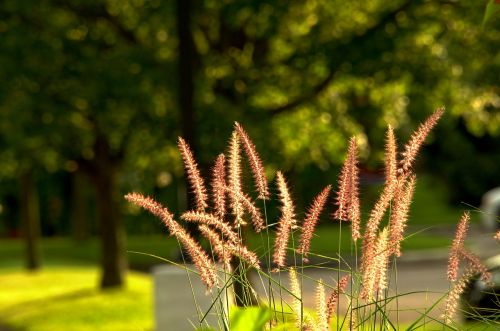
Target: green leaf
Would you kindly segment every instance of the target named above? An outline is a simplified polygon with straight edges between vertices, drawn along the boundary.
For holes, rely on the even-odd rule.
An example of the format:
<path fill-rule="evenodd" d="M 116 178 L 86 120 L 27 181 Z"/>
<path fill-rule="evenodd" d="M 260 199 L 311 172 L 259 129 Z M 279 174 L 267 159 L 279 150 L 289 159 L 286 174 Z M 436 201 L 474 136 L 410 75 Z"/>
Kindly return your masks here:
<path fill-rule="evenodd" d="M 498 10 L 500 10 L 500 1 L 494 0 L 490 0 L 486 7 L 486 8 L 483 20 L 483 26 L 485 25 Z"/>
<path fill-rule="evenodd" d="M 232 309 L 230 316 L 230 323 L 232 331 L 259 331 L 263 330 L 265 325 L 272 317 L 271 312 L 268 308 L 264 307 L 245 307 L 245 308 Z"/>

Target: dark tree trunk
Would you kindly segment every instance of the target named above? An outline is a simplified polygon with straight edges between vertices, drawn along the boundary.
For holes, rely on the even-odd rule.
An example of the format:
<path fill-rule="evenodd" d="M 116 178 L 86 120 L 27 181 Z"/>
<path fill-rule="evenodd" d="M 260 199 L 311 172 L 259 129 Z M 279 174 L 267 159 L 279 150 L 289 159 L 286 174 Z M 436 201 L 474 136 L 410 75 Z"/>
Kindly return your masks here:
<path fill-rule="evenodd" d="M 252 305 L 258 305 L 258 299 L 250 289 L 249 291 L 248 284 L 251 284 L 249 277 L 248 269 L 248 265 L 246 262 L 235 257 L 231 262 L 231 267 L 234 271 L 233 272 L 234 281 L 233 283 L 233 287 L 235 298 L 235 302 L 236 306 L 242 307 Z"/>
<path fill-rule="evenodd" d="M 179 43 L 179 52 L 178 56 L 179 62 L 178 80 L 179 84 L 179 89 L 178 93 L 181 116 L 181 120 L 182 136 L 189 144 L 195 156 L 197 155 L 198 147 L 196 133 L 196 117 L 194 105 L 194 76 L 195 52 L 191 24 L 192 7 L 191 0 L 177 0 L 177 24 Z M 195 209 L 195 204 L 194 197 L 189 194 L 190 190 L 187 180 L 183 182 L 185 187 L 178 192 L 184 191 L 185 199 L 178 198 L 179 205 L 182 209 L 179 210 Z M 197 227 L 193 224 L 188 224 L 187 228 L 196 238 L 198 235 Z M 202 174 L 205 172 L 201 169 Z"/>
<path fill-rule="evenodd" d="M 23 236 L 26 242 L 26 267 L 30 270 L 35 270 L 39 269 L 41 264 L 39 243 L 40 233 L 40 217 L 38 195 L 35 183 L 34 183 L 32 171 L 30 170 L 22 174 L 20 178 L 21 210 L 21 220 Z"/>
<path fill-rule="evenodd" d="M 117 184 L 118 172 L 120 160 L 113 156 L 108 142 L 103 135 L 98 133 L 94 147 L 95 157 L 91 173 L 95 184 L 97 196 L 97 209 L 101 240 L 101 263 L 102 269 L 101 284 L 101 288 L 119 287 L 124 284 L 125 273 L 127 266 L 125 251 L 125 233 L 120 210 L 119 195 Z"/>
<path fill-rule="evenodd" d="M 182 134 L 184 138 L 190 145 L 195 153 L 197 149 L 195 135 L 195 115 L 193 98 L 194 96 L 193 71 L 194 59 L 194 46 L 191 28 L 191 0 L 177 0 L 177 25 L 179 41 L 179 74 L 178 78 L 179 84 L 179 103 L 181 114 L 182 126 Z"/>
<path fill-rule="evenodd" d="M 233 286 L 235 297 L 235 305 L 242 307 L 250 305 L 258 305 L 258 300 L 254 293 L 248 290 L 248 284 L 251 284 L 248 271 L 248 264 L 244 261 L 236 257 L 234 257 L 231 262 L 231 267 L 234 271 L 233 272 L 235 279 Z M 245 244 L 248 242 L 248 238 L 250 231 L 251 226 L 247 226 L 242 228 L 241 234 L 243 243 Z"/>
<path fill-rule="evenodd" d="M 97 203 L 101 240 L 101 260 L 102 266 L 101 287 L 105 288 L 122 286 L 124 283 L 124 276 L 127 264 L 125 253 L 125 234 L 122 221 L 119 204 L 116 200 L 116 172 L 110 169 L 110 172 L 102 172 L 96 175 Z"/>
<path fill-rule="evenodd" d="M 88 237 L 88 232 L 87 215 L 85 207 L 86 202 L 85 197 L 86 197 L 85 192 L 86 184 L 84 176 L 80 171 L 76 171 L 71 174 L 71 199 L 70 203 L 71 207 L 70 214 L 72 226 L 72 231 L 73 237 L 75 241 L 85 241 Z"/>

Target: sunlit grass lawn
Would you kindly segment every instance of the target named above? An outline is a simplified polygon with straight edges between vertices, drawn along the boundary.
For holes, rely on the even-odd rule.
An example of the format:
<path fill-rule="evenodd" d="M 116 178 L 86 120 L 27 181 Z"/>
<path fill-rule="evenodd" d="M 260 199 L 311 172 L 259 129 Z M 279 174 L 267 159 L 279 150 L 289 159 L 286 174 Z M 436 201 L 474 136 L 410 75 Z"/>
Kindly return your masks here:
<path fill-rule="evenodd" d="M 310 251 L 315 255 L 332 257 L 336 257 L 340 247 L 340 254 L 345 258 L 353 254 L 355 247 L 351 238 L 351 231 L 348 223 L 343 223 L 341 230 L 336 226 L 324 226 L 317 229 L 311 243 L 311 247 Z M 446 235 L 437 234 L 433 234 L 429 231 L 422 231 L 412 232 L 408 233 L 402 244 L 403 251 L 408 251 L 437 249 L 447 249 L 451 243 L 452 238 Z M 266 251 L 267 241 L 264 234 L 262 237 L 258 235 L 253 235 L 249 236 L 250 242 L 249 246 L 261 255 Z M 300 231 L 296 231 L 294 235 L 295 247 L 298 247 L 300 236 Z M 274 234 L 270 233 L 271 238 L 270 243 L 272 250 L 274 241 Z M 362 243 L 358 241 L 357 247 L 359 253 Z"/>
<path fill-rule="evenodd" d="M 131 272 L 128 276 L 126 290 L 100 291 L 97 286 L 99 274 L 98 269 L 94 267 L 54 267 L 46 267 L 41 271 L 32 273 L 12 268 L 3 269 L 0 273 L 0 324 L 5 324 L 14 330 L 33 331 L 46 331 L 65 330 L 69 331 L 106 330 L 112 331 L 119 330 L 153 330 L 152 296 L 151 279 L 148 275 Z"/>
<path fill-rule="evenodd" d="M 98 238 L 91 238 L 82 242 L 76 242 L 70 238 L 60 237 L 56 238 L 42 238 L 41 245 L 42 264 L 47 265 L 95 265 L 99 263 L 100 251 L 100 243 Z M 127 251 L 135 251 L 157 255 L 169 259 L 177 257 L 178 245 L 176 241 L 164 234 L 165 235 L 141 236 L 132 236 L 127 239 Z M 21 240 L 5 239 L 0 241 L 0 267 L 21 267 L 24 260 L 24 242 Z M 131 267 L 147 271 L 152 266 L 156 264 L 162 263 L 162 261 L 148 256 L 131 253 L 126 253 Z"/>

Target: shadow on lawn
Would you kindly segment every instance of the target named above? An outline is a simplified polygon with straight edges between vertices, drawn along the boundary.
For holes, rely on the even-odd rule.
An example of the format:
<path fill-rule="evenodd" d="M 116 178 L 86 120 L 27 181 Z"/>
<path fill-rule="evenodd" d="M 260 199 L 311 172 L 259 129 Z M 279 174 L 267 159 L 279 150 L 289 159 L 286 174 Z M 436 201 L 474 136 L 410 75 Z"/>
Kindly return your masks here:
<path fill-rule="evenodd" d="M 23 328 L 15 328 L 15 329 L 6 325 L 2 324 L 1 323 L 0 321 L 0 331 L 22 331 L 27 329 Z"/>
<path fill-rule="evenodd" d="M 47 307 L 48 305 L 59 304 L 66 302 L 69 304 L 74 300 L 82 298 L 91 296 L 96 294 L 96 290 L 92 288 L 88 288 L 86 289 L 82 289 L 76 290 L 72 292 L 50 296 L 44 297 L 37 299 L 24 301 L 8 307 L 6 309 L 0 310 L 0 316 L 15 316 L 19 314 L 26 314 L 31 310 L 35 310 L 42 306 Z M 3 325 L 0 320 L 0 331 L 15 330 L 23 330 L 23 328 L 15 328 L 8 326 Z"/>

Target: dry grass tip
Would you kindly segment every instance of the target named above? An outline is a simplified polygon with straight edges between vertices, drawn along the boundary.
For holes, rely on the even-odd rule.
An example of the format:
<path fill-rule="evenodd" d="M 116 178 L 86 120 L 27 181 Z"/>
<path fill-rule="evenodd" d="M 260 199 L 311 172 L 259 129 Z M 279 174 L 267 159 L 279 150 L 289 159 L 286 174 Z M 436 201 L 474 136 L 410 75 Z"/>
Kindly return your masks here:
<path fill-rule="evenodd" d="M 470 213 L 467 211 L 463 213 L 463 214 L 458 224 L 455 236 L 450 249 L 448 265 L 447 272 L 448 279 L 451 281 L 455 281 L 458 276 L 459 265 L 460 259 L 460 251 L 463 247 L 465 239 L 468 229 L 470 218 Z"/>
<path fill-rule="evenodd" d="M 242 219 L 243 215 L 243 207 L 239 197 L 243 195 L 241 179 L 241 167 L 240 144 L 239 137 L 236 131 L 233 131 L 230 141 L 229 148 L 229 176 L 228 180 L 229 190 L 229 196 L 230 198 L 232 211 L 235 218 L 235 225 L 240 226 L 246 224 Z"/>
<path fill-rule="evenodd" d="M 235 122 L 235 129 L 239 135 L 243 144 L 245 152 L 249 161 L 252 172 L 257 190 L 259 194 L 259 198 L 264 199 L 269 199 L 269 192 L 267 182 L 265 175 L 264 168 L 260 157 L 256 150 L 255 146 L 242 126 L 237 122 Z"/>
<path fill-rule="evenodd" d="M 404 177 L 408 175 L 416 157 L 420 149 L 426 138 L 429 133 L 438 122 L 440 118 L 444 112 L 444 107 L 439 108 L 424 121 L 417 129 L 412 135 L 410 139 L 406 145 L 403 153 L 399 171 L 401 176 Z"/>
<path fill-rule="evenodd" d="M 220 154 L 217 158 L 215 162 L 214 166 L 212 170 L 212 180 L 211 184 L 212 188 L 212 194 L 214 206 L 215 213 L 219 218 L 223 219 L 225 215 L 226 211 L 226 197 L 225 166 L 225 158 L 224 154 Z"/>
<path fill-rule="evenodd" d="M 327 318 L 327 323 L 329 324 L 334 312 L 335 312 L 339 299 L 339 295 L 344 292 L 346 288 L 350 278 L 350 275 L 345 275 L 337 282 L 337 287 L 333 289 L 328 299 L 327 304 L 326 314 Z"/>
<path fill-rule="evenodd" d="M 278 170 L 277 175 L 277 185 L 279 193 L 279 197 L 282 205 L 281 210 L 281 217 L 278 222 L 278 228 L 275 243 L 273 258 L 273 262 L 279 267 L 285 267 L 286 251 L 290 233 L 290 231 L 297 226 L 295 218 L 294 205 L 292 200 L 284 177 L 282 173 Z"/>
<path fill-rule="evenodd" d="M 178 140 L 178 145 L 184 164 L 188 179 L 192 189 L 195 196 L 196 204 L 198 211 L 204 211 L 208 207 L 207 202 L 208 198 L 204 182 L 201 176 L 196 162 L 193 156 L 192 152 L 187 143 L 183 138 L 179 137 Z"/>
<path fill-rule="evenodd" d="M 217 275 L 215 271 L 215 266 L 211 261 L 206 253 L 192 237 L 173 219 L 173 215 L 163 206 L 151 198 L 142 195 L 138 193 L 130 193 L 125 196 L 125 199 L 147 210 L 152 214 L 159 218 L 165 225 L 173 236 L 177 238 L 185 248 L 199 272 L 200 272 L 201 279 L 209 289 L 210 289 L 217 284 Z"/>
<path fill-rule="evenodd" d="M 331 189 L 331 185 L 327 185 L 315 198 L 309 208 L 302 226 L 302 231 L 300 240 L 300 244 L 298 250 L 299 254 L 303 254 L 304 258 L 304 262 L 308 262 L 307 258 L 308 256 L 311 241 L 314 230 L 320 215 L 326 203 L 329 193 Z"/>

